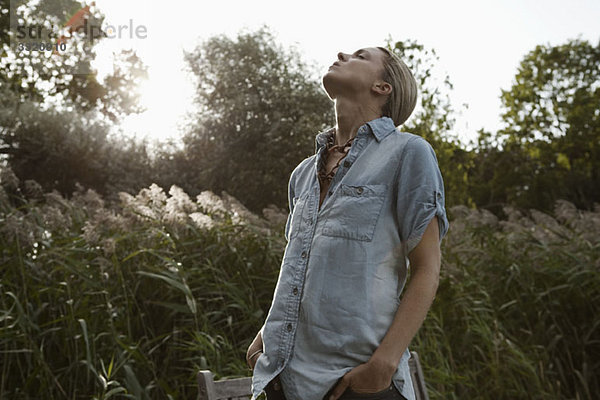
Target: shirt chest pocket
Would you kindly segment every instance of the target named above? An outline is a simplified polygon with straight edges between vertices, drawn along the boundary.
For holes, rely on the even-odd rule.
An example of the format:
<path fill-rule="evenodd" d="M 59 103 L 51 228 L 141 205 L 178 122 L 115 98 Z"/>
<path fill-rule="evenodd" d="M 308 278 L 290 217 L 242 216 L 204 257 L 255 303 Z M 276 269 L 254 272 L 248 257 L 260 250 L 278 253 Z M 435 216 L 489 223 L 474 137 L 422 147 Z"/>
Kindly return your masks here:
<path fill-rule="evenodd" d="M 323 225 L 323 235 L 327 236 L 342 237 L 350 239 L 366 241 L 371 241 L 373 237 L 376 225 L 383 206 L 387 189 L 387 185 L 383 184 L 367 184 L 363 185 L 355 184 L 354 185 L 341 183 L 340 186 L 334 196 L 329 212 Z"/>

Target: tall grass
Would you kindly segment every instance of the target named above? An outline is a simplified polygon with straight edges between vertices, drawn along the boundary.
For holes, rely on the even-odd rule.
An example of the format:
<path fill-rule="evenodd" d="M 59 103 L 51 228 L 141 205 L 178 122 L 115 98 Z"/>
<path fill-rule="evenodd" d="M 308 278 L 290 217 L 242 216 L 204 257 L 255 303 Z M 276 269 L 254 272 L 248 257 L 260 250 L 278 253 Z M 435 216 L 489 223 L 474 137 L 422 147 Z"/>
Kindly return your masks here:
<path fill-rule="evenodd" d="M 452 208 L 452 225 L 443 250 L 442 277 L 437 297 L 425 323 L 413 345 L 420 353 L 432 398 L 449 399 L 473 398 L 516 399 L 595 399 L 600 391 L 599 372 L 600 366 L 600 208 L 593 212 L 581 212 L 568 202 L 558 201 L 555 207 L 555 217 L 531 209 L 527 215 L 509 207 L 504 208 L 509 219 L 501 221 L 485 210 L 471 210 L 461 206 Z"/>
<path fill-rule="evenodd" d="M 21 185 L 4 169 L 0 197 L 0 399 L 98 399 L 121 398 L 152 399 L 192 399 L 196 397 L 195 374 L 199 369 L 211 369 L 219 377 L 251 375 L 244 362 L 245 350 L 263 322 L 273 294 L 285 241 L 282 234 L 286 215 L 271 209 L 269 220 L 253 215 L 226 194 L 221 198 L 205 191 L 193 201 L 175 185 L 166 195 L 156 184 L 134 196 L 121 192 L 119 205 L 107 205 L 95 192 L 79 190 L 68 200 L 55 193 L 43 193 L 32 180 Z M 600 212 L 582 212 L 566 202 L 557 202 L 554 217 L 531 210 L 526 214 L 506 207 L 507 220 L 499 220 L 486 211 L 455 207 L 450 210 L 451 228 L 443 244 L 443 264 L 439 292 L 429 315 L 411 347 L 421 355 L 431 399 L 477 398 L 486 399 L 593 399 L 599 390 Z"/>
<path fill-rule="evenodd" d="M 196 397 L 195 374 L 200 368 L 211 368 L 219 376 L 248 374 L 244 359 L 245 350 L 263 321 L 272 296 L 284 244 L 281 235 L 269 234 L 267 223 L 257 227 L 243 222 L 245 211 L 230 198 L 229 205 L 206 191 L 194 203 L 175 186 L 168 196 L 155 185 L 134 197 L 123 193 L 120 207 L 111 209 L 92 191 L 77 191 L 70 201 L 53 192 L 14 207 L 3 189 L 0 193 L 1 220 L 0 335 L 0 398 L 96 399 L 123 398 L 155 399 Z"/>

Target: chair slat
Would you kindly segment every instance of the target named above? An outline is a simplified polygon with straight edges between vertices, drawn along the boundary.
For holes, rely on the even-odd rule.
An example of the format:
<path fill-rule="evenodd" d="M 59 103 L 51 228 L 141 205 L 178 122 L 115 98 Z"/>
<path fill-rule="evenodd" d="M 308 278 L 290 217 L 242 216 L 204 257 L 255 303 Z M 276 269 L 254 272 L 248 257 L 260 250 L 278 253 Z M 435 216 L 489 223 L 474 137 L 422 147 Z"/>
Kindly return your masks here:
<path fill-rule="evenodd" d="M 424 379 L 423 371 L 422 370 L 419 357 L 417 353 L 411 350 L 411 356 L 409 359 L 409 365 L 410 373 L 415 393 L 416 400 L 429 400 L 429 399 Z"/>
<path fill-rule="evenodd" d="M 197 377 L 199 393 L 198 396 L 198 400 L 217 400 L 218 398 L 216 395 L 214 383 L 214 377 L 211 371 L 207 370 L 202 370 L 198 373 Z"/>
<path fill-rule="evenodd" d="M 242 378 L 228 379 L 214 382 L 215 387 L 216 399 L 222 399 L 232 397 L 246 396 L 251 394 L 251 377 Z"/>

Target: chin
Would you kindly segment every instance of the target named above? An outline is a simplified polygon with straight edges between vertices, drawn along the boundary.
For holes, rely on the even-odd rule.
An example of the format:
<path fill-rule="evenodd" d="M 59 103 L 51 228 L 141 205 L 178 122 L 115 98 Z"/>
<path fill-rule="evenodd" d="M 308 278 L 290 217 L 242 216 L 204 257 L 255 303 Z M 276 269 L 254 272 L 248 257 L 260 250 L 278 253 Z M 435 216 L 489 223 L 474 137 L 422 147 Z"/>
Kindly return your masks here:
<path fill-rule="evenodd" d="M 331 100 L 334 100 L 336 96 L 335 95 L 335 81 L 334 77 L 332 77 L 330 72 L 328 72 L 322 76 L 322 86 L 328 96 Z"/>

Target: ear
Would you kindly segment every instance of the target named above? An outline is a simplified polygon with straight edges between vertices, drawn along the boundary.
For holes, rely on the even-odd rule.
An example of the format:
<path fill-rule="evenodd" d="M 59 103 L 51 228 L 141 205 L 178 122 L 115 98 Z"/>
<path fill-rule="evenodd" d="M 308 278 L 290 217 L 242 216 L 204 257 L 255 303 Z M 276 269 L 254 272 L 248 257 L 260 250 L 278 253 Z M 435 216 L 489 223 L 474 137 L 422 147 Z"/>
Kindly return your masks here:
<path fill-rule="evenodd" d="M 382 80 L 378 80 L 374 82 L 372 86 L 372 90 L 377 93 L 385 96 L 391 94 L 392 90 L 392 85 Z"/>

